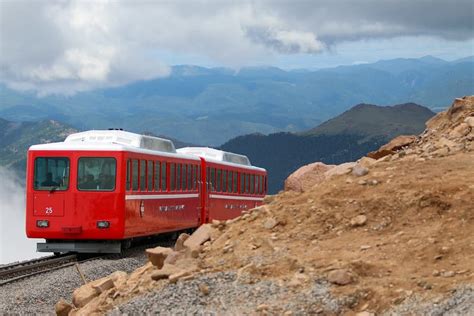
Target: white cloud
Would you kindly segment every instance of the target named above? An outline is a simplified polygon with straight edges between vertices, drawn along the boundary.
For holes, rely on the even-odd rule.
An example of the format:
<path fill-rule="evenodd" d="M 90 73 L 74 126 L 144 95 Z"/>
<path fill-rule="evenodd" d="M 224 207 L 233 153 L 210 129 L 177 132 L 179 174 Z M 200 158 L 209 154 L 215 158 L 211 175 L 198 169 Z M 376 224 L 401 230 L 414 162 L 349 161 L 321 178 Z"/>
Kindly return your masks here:
<path fill-rule="evenodd" d="M 27 239 L 25 229 L 25 191 L 20 185 L 19 180 L 15 174 L 3 167 L 0 167 L 0 194 L 0 264 L 4 264 L 16 261 L 29 259 L 41 256 L 36 251 L 36 242 L 41 240 Z"/>
<path fill-rule="evenodd" d="M 344 41 L 402 36 L 437 36 L 449 39 L 461 39 L 472 38 L 472 4 L 468 1 L 460 0 L 455 7 L 440 0 L 428 1 L 398 1 L 362 0 L 357 2 L 349 1 L 245 1 L 241 2 L 211 1 L 84 1 L 77 0 L 24 1 L 0 1 L 0 81 L 15 89 L 26 90 L 36 90 L 40 94 L 60 93 L 67 94 L 95 88 L 121 85 L 132 81 L 149 79 L 168 75 L 171 69 L 159 60 L 157 52 L 165 52 L 169 54 L 204 56 L 218 64 L 237 68 L 277 56 L 295 54 L 315 54 Z"/>

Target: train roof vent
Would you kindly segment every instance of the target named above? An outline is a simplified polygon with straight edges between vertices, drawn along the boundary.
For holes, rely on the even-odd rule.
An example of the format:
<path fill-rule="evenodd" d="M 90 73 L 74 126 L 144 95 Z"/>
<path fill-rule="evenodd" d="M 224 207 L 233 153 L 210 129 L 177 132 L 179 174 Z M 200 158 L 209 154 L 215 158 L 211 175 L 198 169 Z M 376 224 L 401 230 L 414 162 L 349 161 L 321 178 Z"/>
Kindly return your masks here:
<path fill-rule="evenodd" d="M 69 135 L 65 140 L 65 142 L 80 142 L 103 143 L 111 143 L 157 151 L 176 153 L 175 147 L 172 141 L 157 137 L 137 134 L 119 130 L 92 130 L 90 131 L 80 132 Z"/>
<path fill-rule="evenodd" d="M 225 162 L 249 166 L 252 166 L 247 156 L 229 152 L 224 151 L 206 147 L 184 147 L 186 148 L 181 148 L 176 151 L 179 153 L 193 155 Z"/>

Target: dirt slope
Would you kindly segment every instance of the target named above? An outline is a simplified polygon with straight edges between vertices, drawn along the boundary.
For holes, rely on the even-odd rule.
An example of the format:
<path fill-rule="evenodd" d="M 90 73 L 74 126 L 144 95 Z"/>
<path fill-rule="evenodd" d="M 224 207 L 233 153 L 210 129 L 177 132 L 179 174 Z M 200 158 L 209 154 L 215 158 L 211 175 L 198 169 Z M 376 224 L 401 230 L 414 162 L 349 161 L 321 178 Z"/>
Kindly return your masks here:
<path fill-rule="evenodd" d="M 474 119 L 474 96 L 457 100 L 447 112 L 438 115 L 427 123 L 427 129 L 415 143 L 391 156 L 386 156 L 370 167 L 367 175 L 358 177 L 351 174 L 332 178 L 303 193 L 285 192 L 278 195 L 265 209 L 229 226 L 221 237 L 211 245 L 204 259 L 207 266 L 220 270 L 233 269 L 253 263 L 252 270 L 258 277 L 280 278 L 289 282 L 297 271 L 303 271 L 309 280 L 338 268 L 347 269 L 355 281 L 347 285 L 333 288 L 336 293 L 368 293 L 354 308 L 362 307 L 376 311 L 381 311 L 418 291 L 427 294 L 446 293 L 459 283 L 474 283 L 474 169 L 473 126 L 468 130 L 464 121 Z M 278 224 L 272 229 L 266 229 L 265 225 L 270 223 L 273 218 Z M 353 223 L 360 214 L 367 219 L 365 223 Z M 223 252 L 226 242 L 232 245 L 232 251 Z"/>
<path fill-rule="evenodd" d="M 314 293 L 314 282 L 328 282 L 332 297 L 345 297 L 344 305 L 330 311 L 310 296 L 299 311 L 303 313 L 345 313 L 349 315 L 364 311 L 379 314 L 417 299 L 427 302 L 449 296 L 453 290 L 463 286 L 474 287 L 474 96 L 456 100 L 448 111 L 439 114 L 427 123 L 427 130 L 404 146 L 399 146 L 378 160 L 363 159 L 364 172 L 356 172 L 357 167 L 345 174 L 337 174 L 317 183 L 303 192 L 286 191 L 267 199 L 268 204 L 248 212 L 239 218 L 225 223 L 214 222 L 210 241 L 206 242 L 198 255 L 194 254 L 198 270 L 188 280 L 222 273 L 235 272 L 235 282 L 260 285 L 262 280 L 274 282 L 291 293 L 281 297 L 268 295 L 265 306 L 260 305 L 253 313 L 285 313 L 285 308 L 298 293 Z M 143 274 L 148 287 L 138 295 L 163 285 L 163 283 L 150 284 L 150 274 Z M 244 308 L 253 302 L 249 298 L 245 304 L 233 306 L 233 311 L 249 312 Z M 104 310 L 118 304 L 109 300 Z M 120 305 L 130 299 L 120 298 Z"/>

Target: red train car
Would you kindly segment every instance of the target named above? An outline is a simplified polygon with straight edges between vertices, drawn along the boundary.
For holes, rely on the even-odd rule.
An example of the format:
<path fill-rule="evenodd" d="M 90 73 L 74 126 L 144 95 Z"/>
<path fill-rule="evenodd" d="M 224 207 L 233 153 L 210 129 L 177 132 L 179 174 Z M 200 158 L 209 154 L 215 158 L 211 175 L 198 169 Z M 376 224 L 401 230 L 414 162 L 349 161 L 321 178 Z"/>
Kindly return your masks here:
<path fill-rule="evenodd" d="M 267 178 L 265 169 L 253 167 L 245 156 L 207 148 L 195 148 L 191 147 L 175 150 L 173 143 L 169 140 L 117 130 L 81 132 L 68 136 L 64 142 L 31 146 L 28 152 L 27 177 L 27 203 L 26 230 L 28 238 L 45 238 L 46 242 L 36 245 L 39 252 L 95 252 L 118 253 L 132 240 L 136 238 L 193 229 L 214 219 L 224 220 L 236 217 L 244 210 L 260 205 L 266 192 Z"/>

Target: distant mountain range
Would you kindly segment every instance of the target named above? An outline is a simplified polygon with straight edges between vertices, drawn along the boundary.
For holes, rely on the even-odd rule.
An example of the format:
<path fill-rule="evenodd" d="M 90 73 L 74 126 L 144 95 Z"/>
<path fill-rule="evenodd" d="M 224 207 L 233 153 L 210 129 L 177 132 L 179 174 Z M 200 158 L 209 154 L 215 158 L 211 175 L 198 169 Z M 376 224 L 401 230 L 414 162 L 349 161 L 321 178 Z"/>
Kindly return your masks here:
<path fill-rule="evenodd" d="M 174 66 L 169 77 L 132 83 L 125 86 L 79 93 L 73 96 L 55 96 L 37 97 L 34 93 L 14 91 L 0 85 L 0 117 L 16 122 L 52 119 L 63 122 L 80 130 L 118 127 L 137 132 L 146 130 L 158 135 L 170 135 L 186 142 L 216 146 L 236 136 L 257 132 L 265 134 L 286 131 L 296 132 L 307 130 L 342 113 L 355 104 L 362 103 L 386 105 L 409 102 L 421 103 L 436 111 L 458 96 L 474 94 L 474 58 L 470 57 L 450 62 L 429 56 L 417 59 L 398 59 L 381 61 L 374 63 L 339 67 L 314 71 L 286 71 L 273 67 L 244 68 L 237 72 L 223 68 L 205 68 L 194 66 Z"/>
<path fill-rule="evenodd" d="M 337 164 L 355 160 L 378 148 L 396 136 L 404 134 L 419 134 L 424 130 L 426 121 L 436 114 L 427 108 L 413 103 L 408 103 L 387 107 L 365 104 L 360 104 L 332 119 L 325 122 L 317 127 L 301 133 L 277 133 L 268 135 L 256 134 L 241 136 L 231 140 L 220 147 L 224 150 L 244 154 L 248 156 L 252 164 L 266 168 L 269 175 L 269 193 L 275 193 L 283 188 L 283 183 L 288 175 L 300 167 L 312 162 L 319 161 L 329 164 Z"/>

